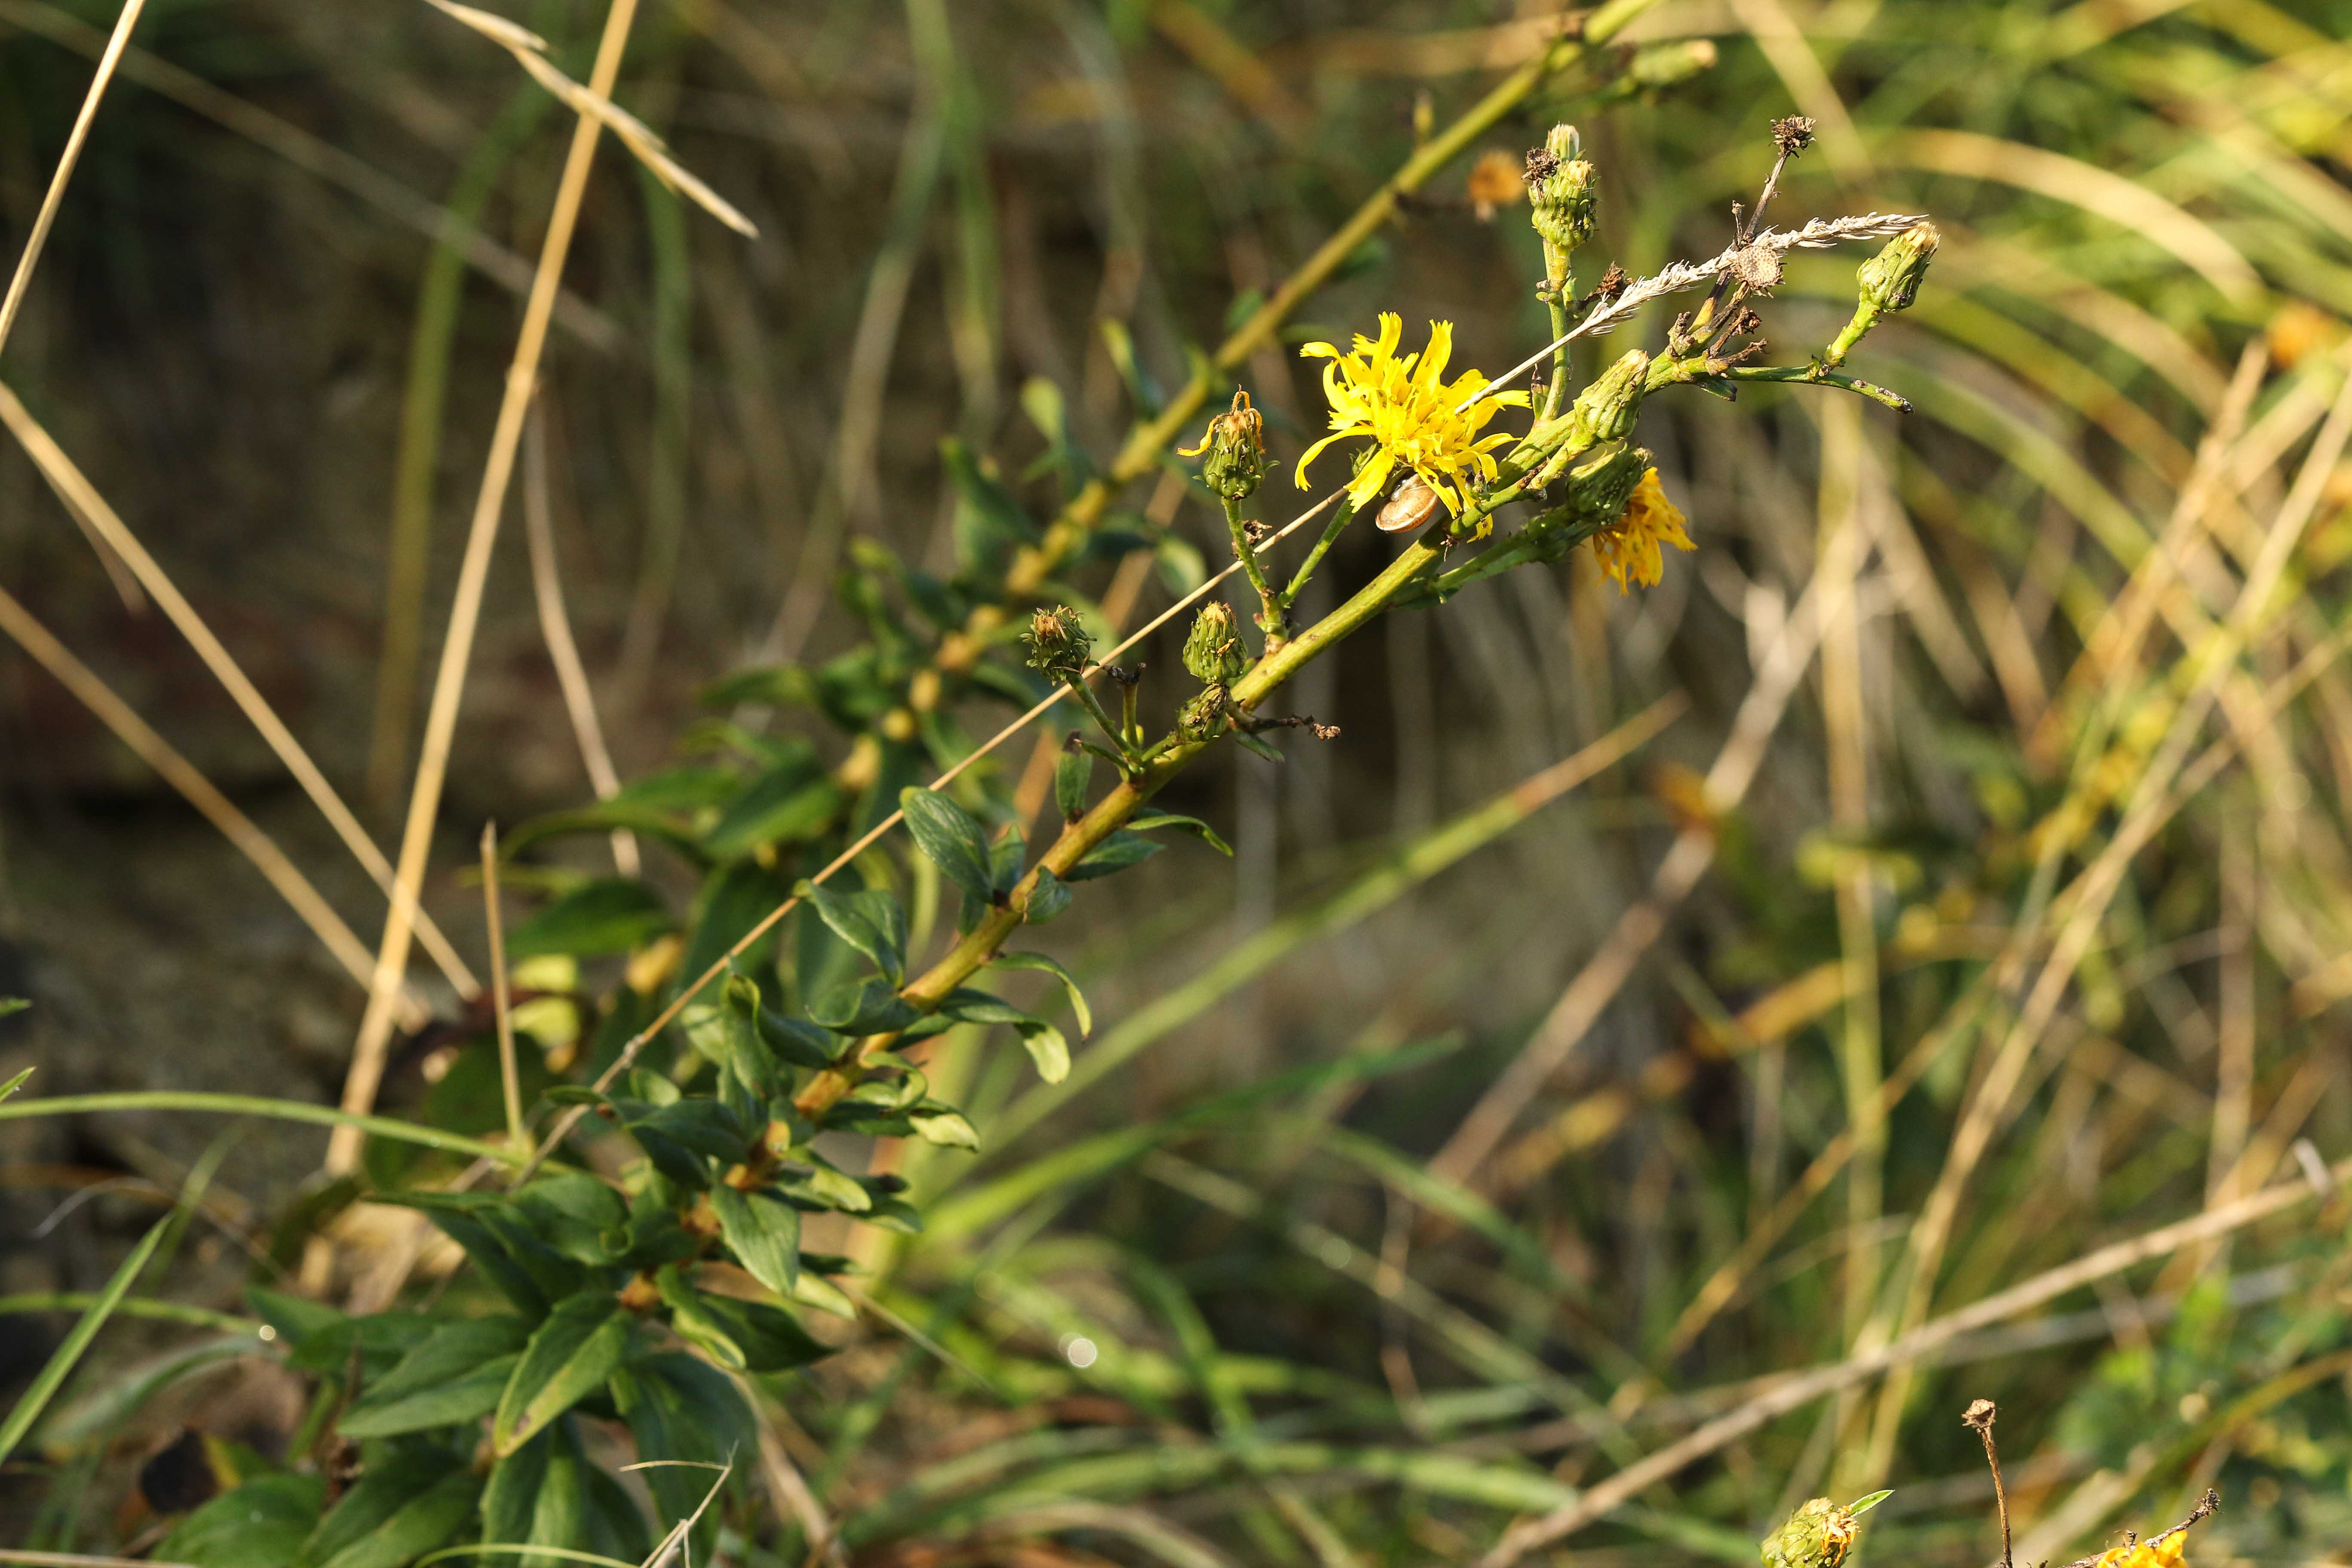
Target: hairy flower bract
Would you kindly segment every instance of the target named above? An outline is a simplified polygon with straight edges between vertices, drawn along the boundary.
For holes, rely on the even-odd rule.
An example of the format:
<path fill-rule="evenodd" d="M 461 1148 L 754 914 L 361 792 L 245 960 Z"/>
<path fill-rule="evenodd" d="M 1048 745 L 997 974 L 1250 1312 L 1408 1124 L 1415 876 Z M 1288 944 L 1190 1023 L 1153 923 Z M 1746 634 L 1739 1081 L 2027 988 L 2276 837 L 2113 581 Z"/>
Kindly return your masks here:
<path fill-rule="evenodd" d="M 1307 489 L 1307 468 L 1332 442 L 1366 437 L 1377 443 L 1348 487 L 1352 504 L 1360 508 L 1380 494 L 1400 465 L 1419 475 L 1454 516 L 1468 502 L 1471 480 L 1496 479 L 1499 468 L 1494 451 L 1517 438 L 1506 431 L 1482 437 L 1478 434 L 1502 406 L 1528 406 L 1526 393 L 1511 392 L 1481 396 L 1489 381 L 1480 372 L 1466 371 L 1449 384 L 1444 378 L 1452 353 L 1452 323 L 1433 321 L 1425 350 L 1398 356 L 1402 320 L 1393 313 L 1381 312 L 1377 341 L 1358 335 L 1346 354 L 1326 342 L 1304 345 L 1301 357 L 1327 359 L 1323 378 L 1332 432 L 1303 453 L 1297 470 L 1298 488 Z"/>
<path fill-rule="evenodd" d="M 1648 588 L 1660 581 L 1663 574 L 1662 542 L 1686 552 L 1696 548 L 1685 531 L 1685 517 L 1663 493 L 1655 468 L 1648 468 L 1638 482 L 1622 515 L 1593 535 L 1592 549 L 1605 577 L 1618 584 L 1622 595 L 1636 584 Z"/>

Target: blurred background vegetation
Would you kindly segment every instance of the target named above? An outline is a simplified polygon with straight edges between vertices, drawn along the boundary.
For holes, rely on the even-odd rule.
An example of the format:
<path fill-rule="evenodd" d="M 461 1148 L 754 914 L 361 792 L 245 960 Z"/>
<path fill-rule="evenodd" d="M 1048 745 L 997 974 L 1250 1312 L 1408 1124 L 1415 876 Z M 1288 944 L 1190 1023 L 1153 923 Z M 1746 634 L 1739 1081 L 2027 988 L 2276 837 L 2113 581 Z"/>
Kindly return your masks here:
<path fill-rule="evenodd" d="M 842 1236 L 874 1303 L 835 1357 L 775 1386 L 773 1439 L 806 1483 L 731 1560 L 796 1562 L 812 1517 L 833 1520 L 859 1563 L 1450 1563 L 1715 1415 L 2115 1239 L 2240 1199 L 2352 1152 L 2352 684 L 2339 660 L 2352 539 L 2345 315 L 2352 310 L 2352 5 L 2328 0 L 1660 0 L 1625 34 L 1694 74 L 1643 91 L 1549 82 L 1417 194 L 1239 371 L 1286 460 L 1320 429 L 1319 395 L 1294 345 L 1369 329 L 1376 310 L 1455 321 L 1458 362 L 1499 370 L 1549 335 L 1512 169 L 1555 120 L 1573 120 L 1602 176 L 1593 267 L 1712 255 L 1769 165 L 1774 116 L 1818 123 L 1774 215 L 1928 212 L 1947 237 L 1920 302 L 1856 358 L 1916 413 L 1750 387 L 1735 408 L 1689 396 L 1642 426 L 1701 549 L 1623 598 L 1580 555 L 1389 621 L 1308 673 L 1296 701 L 1344 738 L 1194 773 L 1162 804 L 1215 823 L 1236 860 L 1171 854 L 1080 904 L 1044 942 L 1080 975 L 1099 1024 L 1069 1093 L 1034 1089 L 993 1047 L 969 1068 L 982 1155 L 929 1150 L 900 1167 L 934 1209 L 923 1237 Z M 1412 153 L 1562 25 L 1548 0 L 664 0 L 639 17 L 616 97 L 761 230 L 746 241 L 694 213 L 608 143 L 590 188 L 541 395 L 549 539 L 615 768 L 627 780 L 715 742 L 698 694 L 739 668 L 827 658 L 863 634 L 829 584 L 863 539 L 943 566 L 955 521 L 943 437 L 1047 507 Z M 470 501 L 570 119 L 500 51 L 421 5 L 153 0 L 92 135 L 0 376 L 76 460 L 386 843 L 394 835 Z M 2131 1270 L 1757 1426 L 1552 1549 L 1556 1562 L 1753 1561 L 1755 1534 L 1810 1495 L 1895 1488 L 1870 1521 L 1881 1559 L 1981 1563 L 1997 1549 L 1968 1399 L 1997 1399 L 2023 1560 L 2066 1557 L 2222 1489 L 2200 1558 L 2339 1563 L 2352 1533 L 2352 1263 L 2340 1197 Z M 363 995 L 257 874 L 37 663 L 0 650 L 0 991 L 36 1004 L 0 1025 L 0 1076 L 36 1065 L 40 1093 L 189 1088 L 336 1099 Z M 218 1172 L 162 1296 L 233 1312 L 319 1165 L 312 1132 L 158 1115 L 0 1122 L 0 1296 L 95 1289 L 199 1163 Z M 0 583 L 255 820 L 372 944 L 383 903 L 200 661 L 11 440 L 0 453 Z M 203 1316 L 121 1321 L 0 1491 L 1 1536 L 56 1551 L 134 1547 L 174 1505 L 149 1460 L 189 1426 L 267 1450 L 299 1415 L 299 1390 L 268 1357 L 190 1349 Z M 474 837 L 592 795 L 542 629 L 518 501 L 495 562 L 425 903 L 475 965 L 486 963 Z M 103 0 L 0 0 L 0 229 L 22 243 L 115 15 Z M 488 1034 L 420 961 L 446 1023 L 395 1047 L 383 1103 L 475 1131 L 500 1125 Z M 1215 503 L 1178 472 L 1118 498 L 1167 536 L 1139 603 L 1154 610 L 1223 546 Z M 1852 255 L 1797 258 L 1768 320 L 1775 363 L 1800 361 L 1850 310 Z M 1642 752 L 1554 801 L 1544 771 L 1669 695 L 1688 709 Z M 584 79 L 602 6 L 520 0 L 510 13 Z M 34 1311 L 0 1328 L 0 1383 L 27 1379 L 71 1318 Z M 1320 594 L 1369 579 L 1391 542 L 1352 530 Z M 1657 318 L 1579 349 L 1580 372 L 1659 333 Z"/>

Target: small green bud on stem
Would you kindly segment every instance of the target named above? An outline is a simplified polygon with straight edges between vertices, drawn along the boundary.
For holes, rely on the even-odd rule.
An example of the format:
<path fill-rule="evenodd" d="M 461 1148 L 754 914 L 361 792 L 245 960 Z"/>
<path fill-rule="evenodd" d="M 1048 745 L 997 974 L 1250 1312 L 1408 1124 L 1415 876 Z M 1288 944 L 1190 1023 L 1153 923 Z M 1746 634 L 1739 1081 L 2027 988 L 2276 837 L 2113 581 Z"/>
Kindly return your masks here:
<path fill-rule="evenodd" d="M 1121 726 L 1110 717 L 1085 679 L 1092 644 L 1076 611 L 1067 606 L 1035 609 L 1024 640 L 1029 666 L 1068 689 L 1110 741 L 1118 757 L 1132 761 L 1133 750 L 1123 735 Z"/>
<path fill-rule="evenodd" d="M 1265 469 L 1263 416 L 1255 409 L 1246 392 L 1237 389 L 1229 411 L 1212 419 L 1201 445 L 1180 452 L 1187 457 L 1207 453 L 1202 470 L 1202 481 L 1213 493 L 1229 502 L 1237 502 L 1255 492 Z"/>
<path fill-rule="evenodd" d="M 1906 310 L 1913 304 L 1940 242 L 1940 233 L 1932 222 L 1921 222 L 1895 237 L 1858 269 L 1858 302 L 1853 316 L 1822 356 L 1825 366 L 1838 366 L 1853 347 L 1885 315 Z"/>

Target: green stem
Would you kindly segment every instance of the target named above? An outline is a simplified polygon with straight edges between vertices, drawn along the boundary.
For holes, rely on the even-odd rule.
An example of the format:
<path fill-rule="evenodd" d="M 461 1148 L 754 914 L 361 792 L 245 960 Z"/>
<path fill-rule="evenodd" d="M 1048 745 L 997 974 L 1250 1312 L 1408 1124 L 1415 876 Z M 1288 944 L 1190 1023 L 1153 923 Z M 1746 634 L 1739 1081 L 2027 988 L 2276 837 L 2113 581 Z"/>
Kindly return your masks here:
<path fill-rule="evenodd" d="M 1108 712 L 1094 691 L 1083 679 L 1064 683 L 1110 741 L 1115 754 L 1112 759 L 1125 771 L 1134 765 L 1133 755 L 1122 728 Z"/>
<path fill-rule="evenodd" d="M 1859 300 L 1853 317 L 1825 351 L 1822 361 L 1822 364 L 1832 369 L 1842 364 L 1847 354 L 1877 322 L 1880 313 L 1868 300 Z"/>
<path fill-rule="evenodd" d="M 1355 509 L 1351 500 L 1341 500 L 1318 539 L 1281 595 L 1281 601 L 1286 609 L 1294 604 L 1325 555 L 1354 516 Z"/>
<path fill-rule="evenodd" d="M 250 1115 L 331 1127 L 353 1126 L 370 1134 L 512 1165 L 521 1163 L 528 1152 L 397 1120 L 347 1112 L 337 1108 L 260 1097 L 194 1091 L 133 1091 L 13 1100 L 0 1106 L 0 1121 L 41 1116 L 152 1110 Z"/>
<path fill-rule="evenodd" d="M 1897 393 L 1863 379 L 1830 369 L 1821 363 L 1801 366 L 1736 366 L 1711 379 L 1738 383 L 1804 384 L 1837 387 L 1870 399 L 1899 413 L 1912 412 L 1911 403 Z"/>
<path fill-rule="evenodd" d="M 126 1297 L 114 1303 L 115 1315 L 178 1323 L 248 1335 L 256 1334 L 262 1324 L 257 1320 L 183 1303 L 150 1298 Z M 36 1313 L 88 1310 L 102 1299 L 99 1293 L 82 1291 L 52 1291 L 0 1296 L 0 1317 Z"/>
<path fill-rule="evenodd" d="M 1266 651 L 1272 652 L 1288 638 L 1284 598 L 1272 588 L 1258 560 L 1257 552 L 1249 538 L 1237 501 L 1230 498 L 1222 498 L 1234 552 L 1253 590 L 1257 594 L 1262 606 L 1259 623 L 1265 635 Z"/>

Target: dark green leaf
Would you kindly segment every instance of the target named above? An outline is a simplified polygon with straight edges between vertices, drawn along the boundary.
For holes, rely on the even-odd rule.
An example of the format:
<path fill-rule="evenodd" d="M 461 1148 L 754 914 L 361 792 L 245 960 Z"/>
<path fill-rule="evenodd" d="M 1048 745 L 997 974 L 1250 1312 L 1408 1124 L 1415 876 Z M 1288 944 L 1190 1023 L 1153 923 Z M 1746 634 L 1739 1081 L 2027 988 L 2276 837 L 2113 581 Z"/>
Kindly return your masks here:
<path fill-rule="evenodd" d="M 320 1516 L 325 1482 L 322 1477 L 276 1473 L 257 1478 L 205 1501 L 177 1524 L 153 1550 L 157 1561 L 186 1564 L 190 1568 L 289 1568 Z"/>
<path fill-rule="evenodd" d="M 726 1374 L 683 1352 L 666 1352 L 635 1358 L 614 1381 L 615 1399 L 639 1453 L 669 1460 L 741 1464 L 757 1451 L 757 1434 L 749 1407 Z M 656 1500 L 657 1520 L 665 1530 L 692 1514 L 718 1478 L 718 1470 L 666 1466 L 639 1472 Z M 718 1521 L 715 1509 L 694 1535 L 693 1562 L 709 1562 Z"/>
<path fill-rule="evenodd" d="M 808 1364 L 830 1352 L 789 1314 L 778 1309 L 702 1291 L 687 1281 L 677 1268 L 662 1270 L 657 1279 L 665 1304 L 671 1309 L 673 1331 L 723 1364 L 740 1371 L 770 1373 Z"/>
<path fill-rule="evenodd" d="M 482 1540 L 487 1543 L 550 1545 L 578 1550 L 589 1533 L 589 1466 L 582 1450 L 571 1419 L 555 1422 L 493 1467 L 481 1501 Z M 501 1553 L 481 1559 L 486 1568 L 512 1563 L 526 1568 L 562 1568 L 563 1560 L 551 1554 Z"/>
<path fill-rule="evenodd" d="M 808 673 L 797 665 L 785 664 L 751 668 L 734 672 L 706 688 L 699 698 L 705 707 L 724 710 L 750 704 L 771 706 L 809 706 L 815 700 L 814 684 Z"/>
<path fill-rule="evenodd" d="M 699 899 L 697 923 L 679 973 L 688 978 L 698 978 L 784 900 L 789 886 L 782 877 L 752 861 L 743 861 L 724 868 L 707 880 Z M 754 972 L 765 963 L 773 941 L 772 931 L 735 957 L 738 968 Z"/>
<path fill-rule="evenodd" d="M 510 961 L 556 952 L 583 957 L 630 952 L 676 928 L 677 921 L 656 894 L 640 881 L 616 878 L 595 880 L 562 897 L 512 929 L 505 940 Z"/>
<path fill-rule="evenodd" d="M 481 1485 L 463 1460 L 437 1447 L 397 1447 L 373 1461 L 306 1540 L 297 1559 L 298 1568 L 396 1568 L 449 1542 L 472 1518 Z"/>
<path fill-rule="evenodd" d="M 994 901 L 1000 901 L 1020 882 L 1025 865 L 1025 844 L 1020 834 L 1015 831 L 1003 834 L 990 847 L 990 859 Z"/>
<path fill-rule="evenodd" d="M 763 1008 L 757 1022 L 762 1041 L 792 1066 L 819 1069 L 830 1065 L 840 1047 L 840 1042 L 825 1031 Z"/>
<path fill-rule="evenodd" d="M 1048 973 L 1059 981 L 1066 989 L 1083 1037 L 1091 1033 L 1091 1011 L 1076 982 L 1060 963 L 1045 954 L 1034 952 L 999 952 L 988 962 L 991 967 Z"/>
<path fill-rule="evenodd" d="M 767 773 L 752 783 L 706 835 L 702 843 L 709 853 L 724 860 L 747 855 L 765 845 L 801 842 L 817 835 L 833 823 L 843 803 L 839 787 L 822 776 L 812 777 L 809 767 L 790 767 Z"/>
<path fill-rule="evenodd" d="M 681 1023 L 689 1041 L 703 1057 L 730 1070 L 763 1101 L 788 1093 L 789 1086 L 782 1067 L 763 1038 L 759 1026 L 761 998 L 757 984 L 746 975 L 731 975 L 715 1000 L 692 1004 L 681 1013 Z"/>
<path fill-rule="evenodd" d="M 896 896 L 886 889 L 870 889 L 856 892 L 838 892 L 826 886 L 803 882 L 798 890 L 814 907 L 824 924 L 847 943 L 872 962 L 894 987 L 904 984 L 908 925 L 906 913 Z"/>
<path fill-rule="evenodd" d="M 953 801 L 931 790 L 910 787 L 900 794 L 900 806 L 919 849 L 938 867 L 942 875 L 970 897 L 983 903 L 992 901 L 994 889 L 989 851 L 981 825 Z"/>
<path fill-rule="evenodd" d="M 367 1384 L 364 1394 L 337 1423 L 341 1435 L 355 1438 L 381 1437 L 476 1419 L 494 1409 L 530 1336 L 529 1325 L 519 1316 L 499 1315 L 448 1323 L 406 1354 L 390 1373 Z"/>
<path fill-rule="evenodd" d="M 1066 821 L 1076 821 L 1085 814 L 1094 763 L 1093 754 L 1081 749 L 1066 748 L 1056 764 L 1055 784 L 1056 805 Z"/>
<path fill-rule="evenodd" d="M 896 987 L 885 978 L 874 977 L 836 985 L 809 1002 L 809 1016 L 818 1024 L 839 1034 L 856 1036 L 892 1031 L 902 1027 L 918 1016 L 914 1008 L 898 995 Z"/>
<path fill-rule="evenodd" d="M 1036 527 L 1008 489 L 982 471 L 975 457 L 963 443 L 950 437 L 940 444 L 942 462 L 958 499 L 954 522 L 958 563 L 966 576 L 985 579 L 1000 576 L 1009 562 L 1012 550 L 1034 538 Z"/>
<path fill-rule="evenodd" d="M 799 1274 L 800 1218 L 798 1211 L 772 1197 L 757 1194 L 748 1195 L 722 1184 L 711 1190 L 710 1196 L 720 1221 L 724 1242 L 745 1269 L 764 1285 L 781 1294 L 789 1295 Z"/>
<path fill-rule="evenodd" d="M 699 839 L 688 816 L 671 807 L 617 796 L 593 805 L 543 816 L 523 825 L 501 839 L 501 851 L 509 859 L 526 847 L 544 838 L 625 830 L 668 844 L 691 860 L 702 859 Z M 733 775 L 721 774 L 731 784 Z"/>
<path fill-rule="evenodd" d="M 1029 923 L 1045 923 L 1066 911 L 1072 900 L 1073 895 L 1068 886 L 1047 867 L 1042 864 L 1035 870 L 1031 892 L 1023 910 L 1024 920 Z"/>
<path fill-rule="evenodd" d="M 1162 846 L 1137 834 L 1120 828 L 1115 831 L 1063 875 L 1063 880 L 1073 883 L 1109 875 L 1127 868 L 1160 852 Z"/>
<path fill-rule="evenodd" d="M 958 987 L 942 1000 L 938 1011 L 961 1022 L 1020 1026 L 1038 1022 L 1024 1010 L 987 992 L 970 987 Z"/>
<path fill-rule="evenodd" d="M 500 1458 L 512 1453 L 541 1428 L 603 1384 L 626 1354 L 635 1321 L 608 1290 L 593 1289 L 557 1304 L 531 1337 L 498 1405 L 492 1429 L 493 1449 Z"/>
<path fill-rule="evenodd" d="M 614 1262 L 604 1238 L 628 1221 L 625 1199 L 604 1182 L 585 1172 L 560 1169 L 544 1173 L 511 1196 L 512 1205 L 536 1235 L 559 1255 L 592 1266 Z"/>

